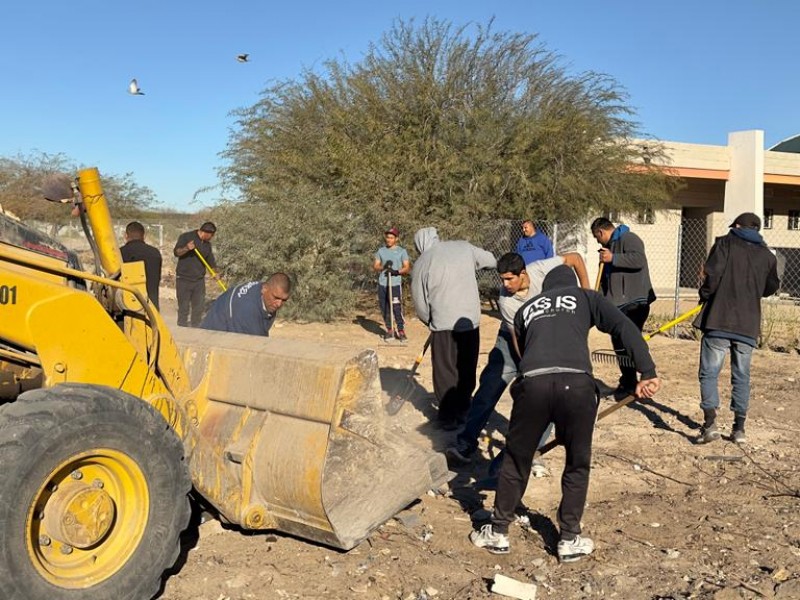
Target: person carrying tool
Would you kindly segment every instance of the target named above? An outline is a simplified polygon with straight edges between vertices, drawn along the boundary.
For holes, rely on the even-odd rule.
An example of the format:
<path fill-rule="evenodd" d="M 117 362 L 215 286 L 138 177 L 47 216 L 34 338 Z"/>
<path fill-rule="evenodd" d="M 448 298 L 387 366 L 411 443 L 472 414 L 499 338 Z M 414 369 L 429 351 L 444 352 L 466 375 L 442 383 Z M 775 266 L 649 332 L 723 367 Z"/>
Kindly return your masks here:
<path fill-rule="evenodd" d="M 516 252 L 523 257 L 526 264 L 553 257 L 554 251 L 552 243 L 548 236 L 541 231 L 538 231 L 533 221 L 529 220 L 525 220 L 522 224 L 522 237 L 517 241 Z"/>
<path fill-rule="evenodd" d="M 550 422 L 555 423 L 556 437 L 565 445 L 566 459 L 561 481 L 562 497 L 558 512 L 560 536 L 556 551 L 561 562 L 571 562 L 591 553 L 594 548 L 593 540 L 582 536 L 581 522 L 588 489 L 592 439 L 598 404 L 598 400 L 588 347 L 588 333 L 593 326 L 620 338 L 642 376 L 634 391 L 638 397 L 651 397 L 661 388 L 655 366 L 640 331 L 619 309 L 597 292 L 576 287 L 574 274 L 566 265 L 555 267 L 545 278 L 541 294 L 528 301 L 517 311 L 514 322 L 515 334 L 522 346 L 521 376 L 511 387 L 513 402 L 505 455 L 500 470 L 492 521 L 469 535 L 475 546 L 500 554 L 509 553 L 508 528 L 527 486 L 534 454 L 538 442 Z"/>
<path fill-rule="evenodd" d="M 373 269 L 380 272 L 378 280 L 378 300 L 386 329 L 384 339 L 389 340 L 396 338 L 402 341 L 406 341 L 405 324 L 402 308 L 402 276 L 410 273 L 411 267 L 408 252 L 402 247 L 398 245 L 399 231 L 396 227 L 391 227 L 384 232 L 385 245 L 377 250 L 374 256 Z"/>
<path fill-rule="evenodd" d="M 592 234 L 602 247 L 599 251 L 599 256 L 602 267 L 601 289 L 603 294 L 629 318 L 641 332 L 650 312 L 650 306 L 656 299 L 650 278 L 647 258 L 643 241 L 625 225 L 621 224 L 616 227 L 606 218 L 601 217 L 594 220 L 590 226 Z M 636 371 L 624 361 L 620 361 L 621 374 L 617 389 L 605 391 L 604 395 L 612 395 L 616 401 L 629 396 L 636 387 L 637 380 Z M 612 336 L 612 343 L 615 350 L 621 353 L 624 349 L 620 338 Z"/>
<path fill-rule="evenodd" d="M 159 310 L 159 286 L 161 278 L 162 264 L 162 256 L 159 250 L 145 242 L 145 228 L 139 221 L 132 221 L 126 226 L 125 235 L 126 243 L 119 248 L 124 262 L 131 262 L 142 261 L 144 264 L 147 294 L 150 302 Z"/>
<path fill-rule="evenodd" d="M 434 393 L 439 404 L 438 421 L 444 430 L 456 430 L 469 409 L 471 395 L 475 386 L 476 372 L 480 342 L 479 328 L 481 312 L 479 291 L 475 273 L 479 269 L 496 267 L 496 259 L 492 254 L 465 241 L 440 241 L 435 227 L 427 227 L 417 231 L 414 238 L 416 247 L 420 254 L 412 273 L 412 295 L 417 316 L 431 331 L 431 345 Z"/>
<path fill-rule="evenodd" d="M 502 284 L 499 295 L 498 303 L 502 319 L 495 346 L 489 354 L 488 361 L 479 378 L 479 387 L 473 398 L 464 428 L 457 436 L 455 445 L 447 448 L 446 455 L 453 463 L 464 465 L 469 463 L 478 447 L 478 440 L 505 389 L 518 376 L 519 351 L 514 336 L 514 319 L 519 308 L 542 291 L 542 284 L 546 275 L 558 266 L 565 265 L 573 269 L 582 287 L 589 288 L 587 269 L 581 256 L 577 253 L 570 253 L 532 262 L 526 266 L 522 256 L 511 251 L 497 260 L 497 268 Z M 545 465 L 537 455 L 534 460 L 534 474 L 541 477 L 547 474 Z M 541 444 L 549 437 L 549 431 L 545 431 Z"/>
<path fill-rule="evenodd" d="M 173 251 L 178 260 L 176 271 L 176 291 L 178 307 L 178 326 L 198 327 L 202 321 L 205 301 L 205 277 L 207 269 L 203 260 L 212 268 L 217 268 L 211 242 L 217 229 L 213 222 L 204 222 L 199 229 L 182 233 L 178 238 Z"/>
<path fill-rule="evenodd" d="M 735 414 L 731 438 L 736 443 L 746 443 L 745 422 L 749 405 L 751 356 L 760 332 L 761 316 L 761 298 L 771 296 L 779 289 L 780 283 L 777 271 L 777 261 L 759 233 L 762 220 L 753 213 L 743 213 L 734 220 L 727 235 L 716 238 L 704 266 L 704 278 L 699 291 L 700 300 L 705 306 L 692 324 L 702 331 L 699 371 L 701 399 L 700 407 L 704 414 L 704 422 L 697 443 L 704 444 L 721 438 L 716 423 L 716 414 L 719 404 L 718 377 L 728 351 L 731 357 L 731 381 L 732 385 L 730 408 Z"/>
<path fill-rule="evenodd" d="M 264 282 L 254 281 L 232 287 L 215 299 L 200 326 L 203 329 L 257 335 L 268 336 L 278 311 L 290 297 L 292 284 L 288 275 L 279 272 L 272 275 Z"/>

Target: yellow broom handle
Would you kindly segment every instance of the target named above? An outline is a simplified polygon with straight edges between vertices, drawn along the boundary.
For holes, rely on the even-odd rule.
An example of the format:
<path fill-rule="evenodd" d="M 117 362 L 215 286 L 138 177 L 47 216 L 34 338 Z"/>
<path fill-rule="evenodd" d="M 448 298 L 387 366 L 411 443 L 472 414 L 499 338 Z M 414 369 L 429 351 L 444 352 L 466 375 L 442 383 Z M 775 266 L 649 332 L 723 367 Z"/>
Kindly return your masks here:
<path fill-rule="evenodd" d="M 599 264 L 597 276 L 595 285 L 594 290 L 596 291 L 600 291 L 601 284 L 604 267 L 604 263 L 601 261 Z"/>
<path fill-rule="evenodd" d="M 194 251 L 208 271 L 218 284 L 219 284 L 223 291 L 227 291 L 226 285 L 224 284 L 216 273 L 204 258 L 197 248 L 195 246 Z"/>
<path fill-rule="evenodd" d="M 690 318 L 700 312 L 703 306 L 702 304 L 699 304 L 690 310 L 665 324 L 650 334 L 644 336 L 645 341 L 649 341 L 652 337 L 673 327 L 681 322 Z"/>

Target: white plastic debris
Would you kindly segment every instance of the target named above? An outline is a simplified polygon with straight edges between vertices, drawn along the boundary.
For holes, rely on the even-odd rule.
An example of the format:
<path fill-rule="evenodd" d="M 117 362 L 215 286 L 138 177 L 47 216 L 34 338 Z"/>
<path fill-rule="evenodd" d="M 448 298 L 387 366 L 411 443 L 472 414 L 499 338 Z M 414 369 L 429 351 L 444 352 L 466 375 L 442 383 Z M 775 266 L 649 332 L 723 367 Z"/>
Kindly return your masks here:
<path fill-rule="evenodd" d="M 491 590 L 493 593 L 521 600 L 535 600 L 537 587 L 531 583 L 521 582 L 501 574 L 495 574 Z"/>

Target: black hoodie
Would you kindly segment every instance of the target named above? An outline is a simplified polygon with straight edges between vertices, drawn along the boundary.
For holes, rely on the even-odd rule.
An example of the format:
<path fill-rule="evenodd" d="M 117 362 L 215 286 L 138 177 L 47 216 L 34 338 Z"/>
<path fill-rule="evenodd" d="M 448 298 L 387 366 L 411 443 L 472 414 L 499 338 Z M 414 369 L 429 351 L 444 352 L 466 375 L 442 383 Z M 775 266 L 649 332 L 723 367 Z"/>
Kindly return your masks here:
<path fill-rule="evenodd" d="M 637 370 L 641 373 L 644 380 L 656 377 L 655 365 L 640 331 L 618 308 L 597 292 L 576 287 L 574 272 L 564 264 L 552 270 L 543 280 L 543 292 L 529 301 L 520 308 L 515 318 L 515 333 L 521 344 L 522 356 L 520 372 L 530 374 L 564 371 L 580 371 L 592 375 L 588 344 L 588 333 L 593 325 L 603 332 L 619 336 L 632 357 Z"/>

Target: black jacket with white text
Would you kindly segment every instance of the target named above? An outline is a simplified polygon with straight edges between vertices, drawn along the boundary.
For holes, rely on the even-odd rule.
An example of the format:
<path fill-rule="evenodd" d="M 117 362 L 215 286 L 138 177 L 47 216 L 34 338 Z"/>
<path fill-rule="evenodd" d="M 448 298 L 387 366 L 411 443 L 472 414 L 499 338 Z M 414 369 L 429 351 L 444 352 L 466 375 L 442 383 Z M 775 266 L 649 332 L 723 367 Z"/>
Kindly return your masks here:
<path fill-rule="evenodd" d="M 588 333 L 593 325 L 603 332 L 619 336 L 643 379 L 656 378 L 656 370 L 647 345 L 638 329 L 620 310 L 598 292 L 577 287 L 573 271 L 564 264 L 554 269 L 545 277 L 541 294 L 531 299 L 518 310 L 515 319 L 515 331 L 522 354 L 520 373 L 563 369 L 582 371 L 592 375 L 592 369 L 588 345 Z"/>

